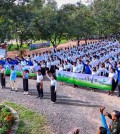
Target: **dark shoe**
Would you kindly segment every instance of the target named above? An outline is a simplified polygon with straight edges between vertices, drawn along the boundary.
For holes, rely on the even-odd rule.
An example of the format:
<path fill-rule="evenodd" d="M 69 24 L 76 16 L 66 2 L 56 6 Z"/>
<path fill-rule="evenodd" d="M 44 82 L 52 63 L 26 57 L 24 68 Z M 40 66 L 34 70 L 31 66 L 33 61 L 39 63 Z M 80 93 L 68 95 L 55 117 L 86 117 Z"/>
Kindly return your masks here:
<path fill-rule="evenodd" d="M 41 97 L 39 96 L 35 97 L 37 98 Z"/>
<path fill-rule="evenodd" d="M 120 97 L 120 94 L 117 96 Z"/>
<path fill-rule="evenodd" d="M 11 91 L 14 91 L 12 88 Z"/>
<path fill-rule="evenodd" d="M 43 99 L 43 97 L 40 97 L 40 99 Z"/>

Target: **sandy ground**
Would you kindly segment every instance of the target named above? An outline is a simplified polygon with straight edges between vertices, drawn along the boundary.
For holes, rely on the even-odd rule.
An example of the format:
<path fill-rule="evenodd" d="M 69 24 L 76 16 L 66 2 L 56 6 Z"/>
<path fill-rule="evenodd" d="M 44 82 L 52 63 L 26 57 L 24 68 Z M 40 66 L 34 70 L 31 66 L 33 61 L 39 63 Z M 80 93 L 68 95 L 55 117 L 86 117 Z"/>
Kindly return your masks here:
<path fill-rule="evenodd" d="M 10 101 L 15 103 L 20 104 L 41 114 L 47 117 L 48 121 L 48 123 L 52 129 L 53 133 L 56 134 L 66 134 L 72 129 L 75 127 L 79 127 L 80 129 L 80 134 L 93 134 L 97 133 L 97 129 L 101 126 L 100 116 L 99 109 L 100 106 L 105 106 L 108 112 L 112 112 L 112 110 L 119 110 L 120 112 L 120 98 L 116 97 L 117 92 L 114 96 L 108 96 L 106 92 L 98 90 L 96 91 L 98 92 L 91 92 L 89 88 L 88 89 L 84 88 L 73 88 L 73 86 L 67 85 L 59 86 L 58 84 L 57 96 L 57 100 L 56 104 L 52 104 L 50 100 L 50 92 L 49 88 L 50 86 L 50 82 L 48 81 L 44 81 L 44 99 L 42 100 L 36 98 L 37 94 L 35 84 L 36 86 L 36 81 L 34 80 L 29 80 L 29 91 L 30 95 L 27 96 L 23 95 L 22 84 L 22 78 L 18 78 L 17 81 L 17 85 L 19 88 L 19 92 L 14 92 L 9 90 L 10 84 L 9 85 L 9 80 L 7 77 L 7 88 L 3 90 L 0 90 L 0 101 Z M 110 122 L 109 118 L 108 120 L 107 119 L 108 123 Z"/>

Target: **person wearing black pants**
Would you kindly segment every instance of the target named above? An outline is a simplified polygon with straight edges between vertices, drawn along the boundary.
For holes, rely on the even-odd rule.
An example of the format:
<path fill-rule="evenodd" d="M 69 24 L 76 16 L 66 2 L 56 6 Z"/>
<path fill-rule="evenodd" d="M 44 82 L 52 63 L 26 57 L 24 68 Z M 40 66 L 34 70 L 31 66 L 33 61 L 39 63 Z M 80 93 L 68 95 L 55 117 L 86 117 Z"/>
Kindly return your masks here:
<path fill-rule="evenodd" d="M 55 76 L 53 75 L 52 74 L 50 78 L 47 72 L 47 74 L 46 75 L 51 82 L 51 88 L 50 86 L 51 96 L 51 100 L 54 104 L 56 102 L 57 98 L 56 94 L 57 88 L 57 81 L 55 80 Z"/>
<path fill-rule="evenodd" d="M 0 77 L 1 87 L 2 89 L 5 88 L 5 70 L 3 66 L 1 64 L 0 69 Z"/>
<path fill-rule="evenodd" d="M 24 70 L 23 75 L 23 87 L 24 93 L 22 94 L 27 95 L 28 95 L 28 81 L 29 75 L 28 74 L 28 70 L 26 70 L 28 69 Z"/>
<path fill-rule="evenodd" d="M 42 75 L 40 70 L 38 70 L 37 75 L 37 88 L 38 94 L 37 98 L 41 97 L 39 98 L 42 99 L 43 97 L 43 84 L 42 79 L 43 81 L 43 75 Z"/>
<path fill-rule="evenodd" d="M 109 91 L 108 95 L 113 95 L 114 92 L 117 86 L 117 75 L 114 68 L 111 68 L 109 74 L 108 71 L 106 72 L 110 75 L 107 76 L 112 79 L 112 87 L 111 91 Z"/>
<path fill-rule="evenodd" d="M 78 69 L 77 64 L 76 66 L 76 62 L 74 62 L 73 65 L 73 73 L 77 73 Z M 74 84 L 74 88 L 79 87 L 75 84 Z"/>

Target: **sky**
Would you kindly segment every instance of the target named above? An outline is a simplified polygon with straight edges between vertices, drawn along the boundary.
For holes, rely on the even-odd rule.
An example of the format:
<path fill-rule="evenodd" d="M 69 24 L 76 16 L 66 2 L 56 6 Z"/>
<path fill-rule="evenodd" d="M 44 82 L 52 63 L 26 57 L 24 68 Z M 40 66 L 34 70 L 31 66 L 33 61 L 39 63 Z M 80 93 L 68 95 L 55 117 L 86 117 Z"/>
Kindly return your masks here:
<path fill-rule="evenodd" d="M 56 0 L 57 4 L 58 2 L 58 7 L 61 7 L 61 5 L 70 3 L 73 4 L 79 2 L 77 1 L 81 1 L 79 0 Z M 83 2 L 84 4 L 90 1 L 90 0 L 80 0 Z"/>

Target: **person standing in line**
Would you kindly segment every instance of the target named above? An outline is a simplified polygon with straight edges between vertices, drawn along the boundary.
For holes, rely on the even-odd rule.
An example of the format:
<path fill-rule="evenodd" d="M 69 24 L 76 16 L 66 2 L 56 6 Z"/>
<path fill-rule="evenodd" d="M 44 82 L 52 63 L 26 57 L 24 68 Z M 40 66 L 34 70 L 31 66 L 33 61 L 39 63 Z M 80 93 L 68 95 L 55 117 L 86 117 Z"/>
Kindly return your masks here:
<path fill-rule="evenodd" d="M 75 73 L 79 72 L 78 71 L 78 67 L 76 66 L 76 62 L 73 63 L 73 68 L 72 72 Z M 75 83 L 74 85 L 74 88 L 78 87 Z"/>
<path fill-rule="evenodd" d="M 23 87 L 24 93 L 22 94 L 27 95 L 28 95 L 28 89 L 29 91 L 28 85 L 29 73 L 30 72 L 26 69 L 24 70 L 22 76 L 23 74 Z"/>
<path fill-rule="evenodd" d="M 63 66 L 62 62 L 59 67 L 58 65 L 59 71 L 63 71 L 64 70 Z M 63 85 L 63 82 L 60 82 L 60 85 Z"/>
<path fill-rule="evenodd" d="M 45 70 L 46 70 L 44 61 L 41 61 L 41 72 L 44 77 L 45 74 Z"/>
<path fill-rule="evenodd" d="M 86 60 L 86 64 L 82 61 L 83 66 L 84 64 L 85 70 L 85 74 L 91 74 L 92 73 L 91 70 L 90 61 L 88 60 Z"/>
<path fill-rule="evenodd" d="M 11 66 L 10 81 L 11 87 L 12 88 L 11 91 L 15 91 L 14 90 L 17 92 L 18 91 L 16 85 L 17 72 L 16 71 L 14 68 L 14 66 Z"/>
<path fill-rule="evenodd" d="M 46 70 L 50 71 L 51 67 L 51 64 L 50 59 L 48 59 L 46 65 Z"/>
<path fill-rule="evenodd" d="M 54 104 L 56 101 L 57 96 L 56 98 L 57 85 L 57 82 L 54 75 L 51 75 L 51 78 L 48 74 L 48 72 L 46 72 L 47 79 L 48 78 L 51 82 L 51 88 L 50 86 L 51 94 L 51 100 Z"/>
<path fill-rule="evenodd" d="M 39 98 L 42 99 L 43 99 L 43 75 L 42 75 L 40 70 L 38 70 L 37 75 L 37 88 L 38 94 L 37 98 L 41 97 Z"/>
<path fill-rule="evenodd" d="M 1 87 L 2 89 L 5 88 L 5 70 L 3 66 L 4 65 L 0 65 L 0 75 Z"/>
<path fill-rule="evenodd" d="M 28 85 L 29 73 L 28 69 L 25 68 L 23 71 L 22 65 L 19 65 L 21 69 L 23 78 L 23 91 L 24 89 L 23 95 L 28 95 L 28 89 L 29 91 Z"/>
<path fill-rule="evenodd" d="M 120 60 L 118 63 L 118 66 L 116 70 L 117 71 L 118 79 L 118 94 L 119 92 L 118 97 L 120 97 Z"/>
<path fill-rule="evenodd" d="M 111 68 L 110 71 L 108 71 L 109 76 L 108 77 L 112 79 L 112 87 L 111 91 L 109 91 L 108 95 L 111 95 L 112 96 L 117 86 L 117 73 L 116 73 L 114 68 Z"/>

